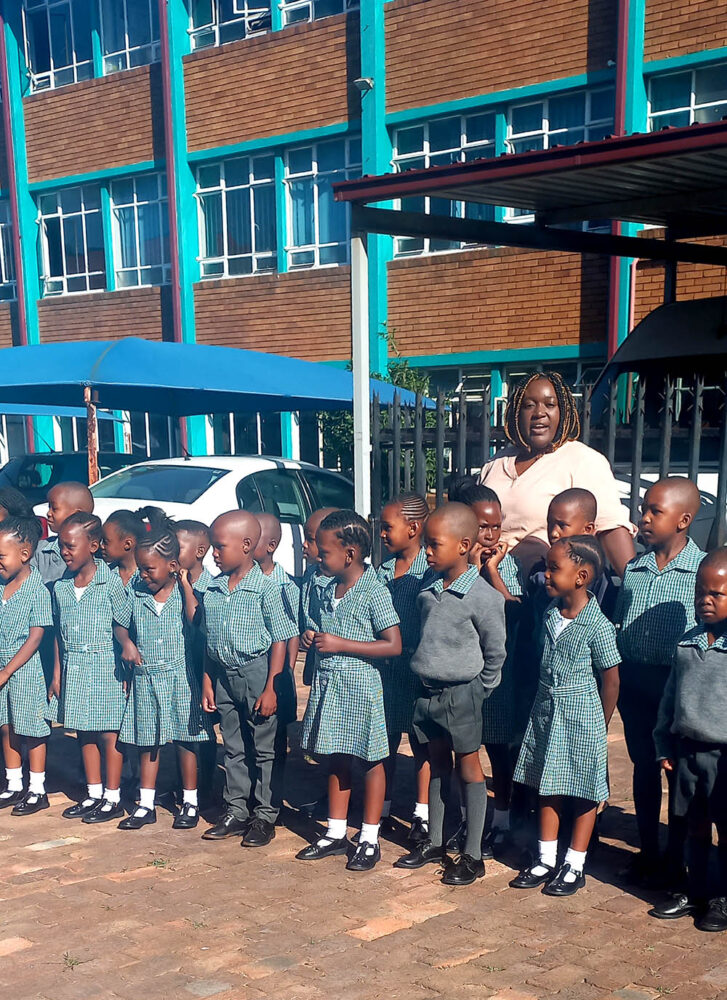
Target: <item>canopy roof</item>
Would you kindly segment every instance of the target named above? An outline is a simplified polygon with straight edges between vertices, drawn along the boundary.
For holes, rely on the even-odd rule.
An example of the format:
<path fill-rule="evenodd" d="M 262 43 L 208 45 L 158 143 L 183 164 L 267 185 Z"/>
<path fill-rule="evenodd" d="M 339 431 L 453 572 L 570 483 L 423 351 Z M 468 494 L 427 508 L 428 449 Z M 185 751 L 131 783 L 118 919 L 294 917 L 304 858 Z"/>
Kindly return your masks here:
<path fill-rule="evenodd" d="M 172 416 L 241 411 L 335 410 L 352 408 L 353 374 L 338 368 L 271 354 L 223 347 L 148 341 L 137 338 L 125 338 L 113 341 L 75 341 L 0 349 L 0 413 L 4 403 L 41 404 L 54 408 L 83 402 L 83 387 L 92 387 L 96 404 L 109 409 L 153 412 Z M 396 391 L 403 403 L 413 403 L 414 394 L 371 378 L 369 392 L 378 394 L 382 406 L 392 402 Z"/>

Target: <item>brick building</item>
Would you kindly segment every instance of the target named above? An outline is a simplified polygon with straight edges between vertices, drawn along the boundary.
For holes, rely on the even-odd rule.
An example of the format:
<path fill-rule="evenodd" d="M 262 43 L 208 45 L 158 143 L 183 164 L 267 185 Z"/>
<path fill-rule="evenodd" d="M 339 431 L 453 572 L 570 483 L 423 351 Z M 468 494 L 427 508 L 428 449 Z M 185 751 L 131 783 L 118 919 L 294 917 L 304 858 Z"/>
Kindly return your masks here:
<path fill-rule="evenodd" d="M 82 338 L 104 339 L 132 335 L 229 345 L 329 362 L 347 363 L 350 353 L 347 208 L 332 201 L 331 184 L 345 178 L 601 138 L 613 132 L 618 13 L 627 28 L 626 129 L 635 132 L 720 118 L 727 113 L 727 2 L 723 0 L 213 0 L 2 0 L 3 125 L 0 166 L 0 346 Z M 490 379 L 495 398 L 515 375 L 534 365 L 557 366 L 575 384 L 604 361 L 608 331 L 609 263 L 604 257 L 439 245 L 435 241 L 374 237 L 371 242 L 372 368 L 382 371 L 392 353 L 429 372 L 439 385 Z M 249 417 L 193 420 L 190 439 L 195 450 L 248 450 L 261 433 L 269 450 L 296 450 L 289 416 L 252 430 Z M 658 263 L 622 262 L 618 339 L 662 299 L 663 270 Z M 676 296 L 687 298 L 726 291 L 720 269 L 680 265 Z M 131 417 L 133 440 L 162 454 L 168 446 L 166 421 L 151 418 Z M 73 447 L 78 429 L 69 419 L 36 422 L 37 446 Z M 23 449 L 23 420 L 3 418 L 4 449 Z M 510 220 L 518 214 L 505 207 L 483 209 L 483 218 Z M 457 213 L 462 207 L 448 201 L 426 208 Z"/>

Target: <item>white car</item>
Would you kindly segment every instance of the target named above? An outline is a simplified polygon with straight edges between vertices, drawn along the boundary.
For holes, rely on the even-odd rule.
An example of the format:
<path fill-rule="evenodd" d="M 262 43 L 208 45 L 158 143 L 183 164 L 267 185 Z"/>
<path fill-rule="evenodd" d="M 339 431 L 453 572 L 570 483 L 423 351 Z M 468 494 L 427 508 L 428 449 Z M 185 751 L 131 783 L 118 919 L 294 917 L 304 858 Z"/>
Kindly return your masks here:
<path fill-rule="evenodd" d="M 312 511 L 323 506 L 353 507 L 353 484 L 343 475 L 298 461 L 264 456 L 207 456 L 146 461 L 107 476 L 92 486 L 96 513 L 104 520 L 113 512 L 120 509 L 134 510 L 149 505 L 160 507 L 173 519 L 196 519 L 208 525 L 220 514 L 233 509 L 272 513 L 281 520 L 282 538 L 276 558 L 290 575 L 300 576 L 304 569 L 302 552 L 303 526 Z M 47 504 L 36 507 L 36 513 L 46 514 Z M 207 562 L 211 571 L 216 572 L 209 554 Z"/>

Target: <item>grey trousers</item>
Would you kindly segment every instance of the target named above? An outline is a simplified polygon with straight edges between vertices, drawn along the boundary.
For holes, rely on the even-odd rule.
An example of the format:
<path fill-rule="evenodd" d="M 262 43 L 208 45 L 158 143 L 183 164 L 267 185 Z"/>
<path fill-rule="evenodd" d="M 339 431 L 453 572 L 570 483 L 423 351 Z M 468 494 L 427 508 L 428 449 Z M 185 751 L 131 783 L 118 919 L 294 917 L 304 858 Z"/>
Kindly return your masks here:
<path fill-rule="evenodd" d="M 227 668 L 217 665 L 215 680 L 215 697 L 221 721 L 221 727 L 224 744 L 224 765 L 226 778 L 224 797 L 228 810 L 241 820 L 248 819 L 251 810 L 256 817 L 272 823 L 277 819 L 279 806 L 273 803 L 272 783 L 278 725 L 277 713 L 265 719 L 254 712 L 254 705 L 265 687 L 268 673 L 268 658 L 267 654 L 249 662 L 243 667 Z"/>

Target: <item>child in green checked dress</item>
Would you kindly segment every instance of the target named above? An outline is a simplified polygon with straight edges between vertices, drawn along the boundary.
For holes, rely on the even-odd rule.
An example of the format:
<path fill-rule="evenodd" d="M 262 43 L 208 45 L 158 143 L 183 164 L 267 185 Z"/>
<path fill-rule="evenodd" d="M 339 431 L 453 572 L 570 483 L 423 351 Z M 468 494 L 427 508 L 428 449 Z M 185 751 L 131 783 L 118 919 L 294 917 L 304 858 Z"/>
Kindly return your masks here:
<path fill-rule="evenodd" d="M 156 822 L 155 795 L 160 759 L 160 748 L 171 741 L 176 745 L 183 786 L 182 805 L 173 822 L 173 829 L 192 829 L 198 824 L 197 761 L 194 745 L 209 739 L 206 721 L 202 716 L 200 683 L 191 660 L 183 596 L 179 583 L 179 545 L 172 522 L 160 519 L 137 544 L 139 579 L 134 585 L 130 601 L 133 642 L 126 642 L 122 656 L 132 672 L 129 694 L 119 736 L 120 742 L 138 746 L 141 759 L 141 783 L 139 804 L 133 813 L 119 824 L 119 829 L 134 830 Z"/>
<path fill-rule="evenodd" d="M 614 626 L 606 619 L 589 587 L 603 573 L 604 559 L 598 542 L 588 534 L 559 540 L 550 548 L 546 563 L 545 577 L 548 594 L 554 599 L 546 611 L 541 640 L 543 648 L 538 689 L 513 779 L 537 790 L 539 797 L 539 858 L 509 883 L 513 888 L 526 889 L 542 886 L 546 896 L 571 896 L 585 885 L 584 869 L 588 845 L 595 826 L 598 803 L 608 798 L 607 753 L 607 728 L 618 698 L 620 658 Z M 558 836 L 564 799 L 574 800 L 571 842 L 562 865 L 557 867 Z M 600 670 L 602 679 L 600 697 L 594 673 Z"/>
<path fill-rule="evenodd" d="M 416 799 L 408 840 L 415 844 L 427 839 L 429 826 L 428 796 L 430 773 L 426 747 L 417 740 L 412 731 L 413 706 L 421 690 L 421 683 L 411 670 L 409 664 L 418 643 L 420 618 L 416 603 L 423 579 L 429 571 L 422 537 L 429 510 L 425 499 L 415 493 L 405 493 L 390 501 L 381 512 L 381 539 L 392 557 L 379 567 L 378 578 L 389 588 L 396 613 L 400 617 L 403 649 L 401 656 L 384 662 L 380 665 L 389 749 L 389 756 L 385 763 L 387 788 L 382 815 L 382 825 L 389 822 L 396 760 L 402 734 L 407 733 L 415 762 L 416 776 Z"/>
<path fill-rule="evenodd" d="M 48 717 L 77 732 L 87 784 L 87 796 L 64 811 L 62 817 L 92 823 L 106 822 L 124 814 L 119 798 L 123 758 L 117 739 L 125 704 L 124 675 L 114 640 L 127 641 L 130 616 L 128 600 L 121 578 L 97 558 L 102 536 L 102 524 L 96 515 L 76 511 L 62 523 L 58 537 L 60 553 L 67 568 L 62 578 L 56 581 L 53 591 L 54 620 L 57 628 L 54 677 L 49 690 Z M 102 784 L 102 747 L 105 755 L 106 783 Z"/>
<path fill-rule="evenodd" d="M 39 651 L 46 629 L 52 624 L 51 599 L 39 573 L 30 562 L 41 533 L 40 524 L 36 517 L 8 517 L 0 523 L 0 725 L 8 786 L 0 795 L 0 809 L 12 807 L 12 815 L 29 815 L 49 807 L 45 786 L 46 749 L 50 728 L 44 716 L 47 705 L 46 689 Z M 22 750 L 24 744 L 28 752 L 30 771 L 28 791 L 23 791 Z"/>
<path fill-rule="evenodd" d="M 346 868 L 352 871 L 370 871 L 381 858 L 378 835 L 386 785 L 383 761 L 389 755 L 381 680 L 375 662 L 400 656 L 402 648 L 399 620 L 386 587 L 377 579 L 375 570 L 364 562 L 370 554 L 371 538 L 367 522 L 352 510 L 340 510 L 323 519 L 317 533 L 318 554 L 322 570 L 333 578 L 323 594 L 321 610 L 321 630 L 311 638 L 317 653 L 317 664 L 302 727 L 301 743 L 304 750 L 329 758 L 329 813 L 327 833 L 297 854 L 300 860 L 316 860 L 348 853 L 347 818 L 351 789 L 351 772 L 355 761 L 361 761 L 365 769 L 364 815 L 358 845 Z"/>
<path fill-rule="evenodd" d="M 104 560 L 120 577 L 128 593 L 132 581 L 138 574 L 136 559 L 136 547 L 138 540 L 147 533 L 147 525 L 140 514 L 129 510 L 119 510 L 112 513 L 104 523 L 101 550 Z"/>

